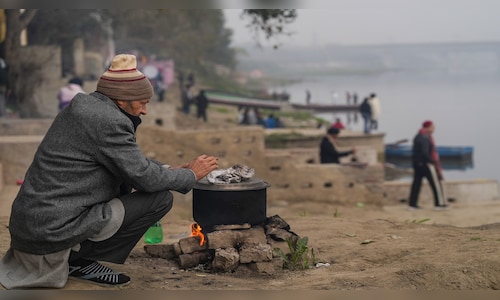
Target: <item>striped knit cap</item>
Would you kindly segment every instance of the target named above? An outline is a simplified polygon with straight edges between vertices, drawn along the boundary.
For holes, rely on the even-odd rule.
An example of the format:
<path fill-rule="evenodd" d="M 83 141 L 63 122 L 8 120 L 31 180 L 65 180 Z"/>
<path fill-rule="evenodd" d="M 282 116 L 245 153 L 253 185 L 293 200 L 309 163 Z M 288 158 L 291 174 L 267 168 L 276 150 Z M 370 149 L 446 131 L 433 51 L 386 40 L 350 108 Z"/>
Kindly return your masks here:
<path fill-rule="evenodd" d="M 120 54 L 115 56 L 109 68 L 99 79 L 96 91 L 108 96 L 110 99 L 117 100 L 133 101 L 149 99 L 153 97 L 154 92 L 151 84 L 144 74 L 137 70 L 137 64 L 135 55 L 125 54 Z"/>

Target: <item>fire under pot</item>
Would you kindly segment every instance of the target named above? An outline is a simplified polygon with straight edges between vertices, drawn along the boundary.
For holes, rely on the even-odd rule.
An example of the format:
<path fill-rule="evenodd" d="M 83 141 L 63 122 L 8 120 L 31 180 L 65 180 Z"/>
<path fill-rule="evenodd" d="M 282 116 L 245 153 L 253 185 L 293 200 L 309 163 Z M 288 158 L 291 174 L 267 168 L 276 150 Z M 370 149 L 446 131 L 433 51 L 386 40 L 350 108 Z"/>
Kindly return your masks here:
<path fill-rule="evenodd" d="M 193 219 L 201 226 L 204 233 L 212 232 L 217 225 L 234 225 L 245 224 L 256 225 L 266 221 L 267 190 L 269 184 L 257 178 L 253 178 L 239 183 L 213 184 L 205 179 L 200 180 L 193 189 Z"/>

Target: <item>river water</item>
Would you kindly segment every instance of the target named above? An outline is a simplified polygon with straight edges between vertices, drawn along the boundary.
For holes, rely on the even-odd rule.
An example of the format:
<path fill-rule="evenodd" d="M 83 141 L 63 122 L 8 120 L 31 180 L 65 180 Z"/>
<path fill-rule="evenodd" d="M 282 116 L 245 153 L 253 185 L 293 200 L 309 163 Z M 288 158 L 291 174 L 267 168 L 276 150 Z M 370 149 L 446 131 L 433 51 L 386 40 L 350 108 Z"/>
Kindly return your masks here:
<path fill-rule="evenodd" d="M 381 103 L 382 111 L 379 121 L 379 131 L 385 133 L 385 144 L 404 139 L 411 141 L 424 120 L 433 120 L 436 126 L 435 140 L 438 145 L 455 146 L 474 146 L 474 151 L 471 165 L 462 169 L 451 169 L 443 171 L 445 179 L 471 179 L 484 178 L 500 180 L 500 72 L 495 68 L 471 68 L 463 70 L 418 72 L 403 71 L 382 73 L 368 76 L 312 76 L 304 78 L 302 82 L 286 87 L 286 91 L 291 95 L 291 103 L 305 103 L 306 88 L 311 91 L 311 103 L 346 103 L 346 91 L 358 93 L 358 103 L 372 92 L 377 94 Z M 338 116 L 350 130 L 362 130 L 362 119 L 358 114 L 356 123 L 352 114 L 349 119 L 347 113 L 318 113 L 318 117 L 331 121 Z M 337 98 L 331 97 L 336 92 Z"/>

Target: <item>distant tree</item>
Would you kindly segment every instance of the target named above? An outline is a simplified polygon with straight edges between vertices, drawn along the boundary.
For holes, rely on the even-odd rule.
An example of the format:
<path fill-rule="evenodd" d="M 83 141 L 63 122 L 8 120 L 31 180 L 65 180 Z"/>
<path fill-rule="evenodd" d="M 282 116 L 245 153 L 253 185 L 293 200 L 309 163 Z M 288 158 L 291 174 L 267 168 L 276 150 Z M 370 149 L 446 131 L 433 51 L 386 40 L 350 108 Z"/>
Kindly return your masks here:
<path fill-rule="evenodd" d="M 22 117 L 36 117 L 36 104 L 33 96 L 34 88 L 27 85 L 36 80 L 43 67 L 20 61 L 20 34 L 24 29 L 28 29 L 30 44 L 51 45 L 60 45 L 62 49 L 64 72 L 71 72 L 72 62 L 71 54 L 74 39 L 83 37 L 86 49 L 98 50 L 104 42 L 113 42 L 111 49 L 117 52 L 136 50 L 145 55 L 160 58 L 174 58 L 177 66 L 181 68 L 209 72 L 214 69 L 213 64 L 220 64 L 232 69 L 236 64 L 236 50 L 230 47 L 232 31 L 226 28 L 222 10 L 162 9 L 107 10 L 103 9 L 24 9 L 5 9 L 6 25 L 6 39 L 0 46 L 0 50 L 10 67 L 9 82 L 12 93 L 10 99 L 21 111 Z M 242 14 L 252 19 L 248 27 L 253 28 L 256 39 L 259 43 L 259 33 L 263 33 L 268 40 L 288 33 L 284 27 L 296 19 L 296 11 L 292 9 L 273 10 L 244 10 Z M 20 88 L 19 78 L 23 78 L 23 88 Z M 26 74 L 21 75 L 23 69 Z M 28 81 L 29 76 L 33 77 Z"/>
<path fill-rule="evenodd" d="M 286 25 L 293 23 L 297 17 L 297 11 L 294 9 L 244 9 L 241 16 L 250 18 L 250 22 L 247 26 L 253 33 L 254 38 L 260 46 L 260 35 L 263 31 L 266 40 L 277 40 L 282 35 L 291 35 L 292 33 L 286 30 Z M 280 46 L 280 43 L 274 43 L 273 47 L 276 49 Z"/>
<path fill-rule="evenodd" d="M 28 27 L 29 45 L 59 45 L 61 49 L 62 63 L 62 76 L 70 73 L 74 74 L 73 48 L 75 40 L 80 38 L 87 42 L 85 46 L 86 50 L 100 52 L 101 46 L 107 42 L 108 34 L 106 30 L 108 23 L 111 18 L 105 14 L 105 11 L 97 9 L 41 9 L 36 15 Z"/>
<path fill-rule="evenodd" d="M 230 39 L 231 31 L 225 28 L 222 10 L 160 9 L 158 10 L 113 10 L 114 22 L 114 37 L 118 51 L 124 51 L 132 49 L 137 50 L 147 56 L 154 55 L 159 58 L 175 58 L 177 67 L 195 69 L 202 67 L 207 63 L 216 63 L 231 67 L 235 66 L 235 57 L 234 50 L 230 48 Z"/>

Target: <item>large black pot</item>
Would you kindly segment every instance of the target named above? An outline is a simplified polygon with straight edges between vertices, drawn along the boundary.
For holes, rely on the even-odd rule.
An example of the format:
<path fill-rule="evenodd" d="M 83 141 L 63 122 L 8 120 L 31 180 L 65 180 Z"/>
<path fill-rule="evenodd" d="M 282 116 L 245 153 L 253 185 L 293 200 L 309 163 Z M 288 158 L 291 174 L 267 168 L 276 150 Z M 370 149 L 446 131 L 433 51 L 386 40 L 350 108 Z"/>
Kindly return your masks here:
<path fill-rule="evenodd" d="M 239 183 L 217 184 L 213 184 L 205 179 L 200 180 L 193 189 L 193 219 L 202 227 L 204 234 L 213 231 L 213 227 L 217 225 L 235 225 L 248 223 L 252 225 L 260 224 L 267 219 L 266 212 L 267 199 L 266 190 L 269 185 L 261 180 L 253 178 Z"/>

